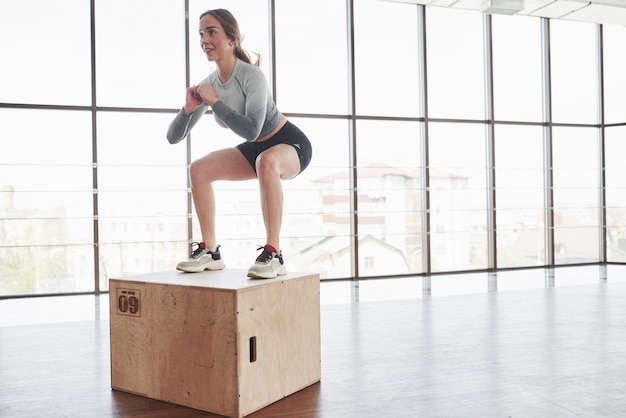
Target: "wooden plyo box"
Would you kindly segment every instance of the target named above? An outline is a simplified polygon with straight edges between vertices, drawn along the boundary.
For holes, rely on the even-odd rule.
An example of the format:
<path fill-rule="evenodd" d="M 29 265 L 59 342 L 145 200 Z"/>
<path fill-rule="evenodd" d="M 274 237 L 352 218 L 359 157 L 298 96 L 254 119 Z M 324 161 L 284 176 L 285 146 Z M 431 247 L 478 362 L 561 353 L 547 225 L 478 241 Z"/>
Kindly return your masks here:
<path fill-rule="evenodd" d="M 246 270 L 226 269 L 192 274 L 169 271 L 109 280 L 110 311 L 111 385 L 114 389 L 230 417 L 242 417 L 319 381 L 321 377 L 319 274 L 290 273 L 275 279 L 253 280 L 246 278 Z"/>

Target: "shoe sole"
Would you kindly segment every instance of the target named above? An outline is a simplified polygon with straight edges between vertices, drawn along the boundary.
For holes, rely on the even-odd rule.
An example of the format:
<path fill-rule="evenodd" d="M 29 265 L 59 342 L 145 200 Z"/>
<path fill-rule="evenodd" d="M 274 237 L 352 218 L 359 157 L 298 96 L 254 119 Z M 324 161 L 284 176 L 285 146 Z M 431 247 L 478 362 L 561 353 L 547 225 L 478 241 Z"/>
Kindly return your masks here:
<path fill-rule="evenodd" d="M 253 272 L 249 271 L 246 276 L 255 279 L 272 279 L 277 277 L 278 276 L 286 275 L 287 274 L 286 270 L 279 270 L 279 271 L 272 273 L 271 272 L 265 273 L 261 273 Z"/>
<path fill-rule="evenodd" d="M 182 267 L 178 266 L 177 265 L 176 270 L 189 273 L 197 273 L 205 271 L 216 271 L 221 270 L 225 268 L 225 264 L 222 262 L 222 263 L 214 265 L 199 267 L 193 268 L 195 267 Z"/>

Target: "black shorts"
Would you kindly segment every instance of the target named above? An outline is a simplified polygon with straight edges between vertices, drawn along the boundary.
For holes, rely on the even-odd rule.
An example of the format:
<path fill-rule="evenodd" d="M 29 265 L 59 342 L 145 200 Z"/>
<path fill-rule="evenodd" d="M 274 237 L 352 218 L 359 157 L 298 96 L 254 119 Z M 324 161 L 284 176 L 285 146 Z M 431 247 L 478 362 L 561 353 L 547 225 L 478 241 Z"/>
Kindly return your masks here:
<path fill-rule="evenodd" d="M 300 174 L 309 164 L 312 157 L 312 150 L 311 143 L 303 132 L 288 120 L 283 127 L 270 138 L 262 142 L 245 142 L 238 145 L 237 146 L 256 173 L 256 159 L 261 153 L 273 146 L 281 143 L 291 145 L 297 152 L 300 162 Z"/>

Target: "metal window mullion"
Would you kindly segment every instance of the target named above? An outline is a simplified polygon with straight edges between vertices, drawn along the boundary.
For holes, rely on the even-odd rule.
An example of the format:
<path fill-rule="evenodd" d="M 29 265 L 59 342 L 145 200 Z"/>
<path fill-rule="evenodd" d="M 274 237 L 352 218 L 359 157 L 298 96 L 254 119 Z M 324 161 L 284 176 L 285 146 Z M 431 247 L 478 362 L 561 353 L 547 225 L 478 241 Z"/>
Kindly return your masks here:
<path fill-rule="evenodd" d="M 496 200 L 495 156 L 495 134 L 493 68 L 492 31 L 492 18 L 490 14 L 483 14 L 483 33 L 485 97 L 485 114 L 487 121 L 485 128 L 486 132 L 486 166 L 487 216 L 487 265 L 489 269 L 497 269 L 496 220 L 496 210 L 495 206 Z"/>
<path fill-rule="evenodd" d="M 348 77 L 348 81 L 349 113 L 350 117 L 349 130 L 349 165 L 350 169 L 349 174 L 349 185 L 350 219 L 351 277 L 357 281 L 359 278 L 359 255 L 358 240 L 359 236 L 358 221 L 358 192 L 357 169 L 356 112 L 355 83 L 354 20 L 354 0 L 347 0 L 347 7 L 348 65 L 349 70 Z"/>
<path fill-rule="evenodd" d="M 191 85 L 190 65 L 190 51 L 189 32 L 190 28 L 189 13 L 189 0 L 185 0 L 184 5 L 184 14 L 185 18 L 184 29 L 184 34 L 185 68 L 185 86 L 187 87 Z M 189 251 L 191 251 L 191 243 L 193 240 L 193 200 L 191 192 L 191 183 L 190 176 L 186 174 L 186 188 L 187 192 L 186 197 L 187 227 L 187 242 L 189 247 Z M 186 143 L 186 161 L 187 173 L 191 164 L 191 134 L 189 132 Z"/>
<path fill-rule="evenodd" d="M 606 163 L 605 134 L 604 83 L 604 64 L 603 47 L 604 43 L 603 32 L 603 26 L 597 23 L 596 28 L 596 62 L 597 68 L 598 112 L 598 119 L 600 126 L 598 137 L 598 197 L 599 235 L 599 248 L 600 262 L 607 263 L 607 227 L 606 204 L 606 182 L 605 167 Z"/>
<path fill-rule="evenodd" d="M 546 18 L 541 18 L 542 66 L 542 97 L 543 101 L 544 135 L 544 159 L 543 163 L 544 169 L 544 215 L 545 229 L 544 234 L 546 266 L 554 266 L 554 208 L 553 185 L 552 133 L 551 90 L 550 36 L 550 21 Z"/>
<path fill-rule="evenodd" d="M 275 0 L 268 0 L 269 33 L 269 54 L 270 68 L 271 82 L 272 96 L 277 103 L 279 98 L 277 96 L 277 77 L 276 50 L 276 11 Z"/>
<path fill-rule="evenodd" d="M 95 0 L 90 0 L 90 24 L 91 84 L 91 108 L 90 108 L 92 123 L 92 195 L 93 237 L 94 287 L 94 291 L 97 296 L 101 293 L 99 276 L 100 276 L 99 230 L 99 210 L 98 187 L 98 167 L 97 144 L 97 111 L 96 88 L 96 47 Z"/>
<path fill-rule="evenodd" d="M 421 185 L 422 219 L 421 223 L 422 247 L 422 273 L 431 274 L 431 247 L 430 234 L 431 230 L 430 213 L 430 183 L 429 160 L 429 130 L 428 107 L 427 66 L 426 21 L 426 14 L 424 5 L 417 5 L 418 31 L 418 46 L 420 113 L 424 120 L 421 126 L 420 145 L 421 171 Z M 427 291 L 430 289 L 423 289 Z"/>

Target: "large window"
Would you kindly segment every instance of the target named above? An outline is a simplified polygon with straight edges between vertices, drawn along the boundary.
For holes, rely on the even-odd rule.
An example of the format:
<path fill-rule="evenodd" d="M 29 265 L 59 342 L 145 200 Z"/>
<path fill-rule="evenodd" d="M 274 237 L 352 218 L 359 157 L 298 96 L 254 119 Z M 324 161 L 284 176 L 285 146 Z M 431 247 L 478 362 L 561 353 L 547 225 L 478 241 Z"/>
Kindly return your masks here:
<path fill-rule="evenodd" d="M 346 6 L 344 2 L 333 0 L 277 0 L 276 5 L 276 76 L 278 80 L 276 100 L 279 107 L 282 111 L 295 113 L 346 114 L 348 110 L 348 61 L 346 27 Z"/>
<path fill-rule="evenodd" d="M 604 26 L 603 31 L 604 85 L 604 99 L 605 123 L 624 123 L 626 118 L 626 76 L 626 60 L 624 59 L 623 48 L 626 43 L 626 31 L 624 27 L 614 26 Z"/>
<path fill-rule="evenodd" d="M 89 112 L 77 111 L 0 108 L 0 294 L 22 294 L 93 291 L 94 271 L 92 204 L 93 195 L 92 180 L 91 120 Z"/>
<path fill-rule="evenodd" d="M 626 262 L 626 161 L 623 157 L 626 152 L 626 126 L 606 128 L 606 139 L 605 143 L 606 151 L 606 168 L 605 172 L 606 180 L 606 197 L 607 261 L 614 262 Z"/>
<path fill-rule="evenodd" d="M 164 139 L 167 126 L 184 102 L 186 84 L 198 84 L 215 69 L 199 48 L 198 15 L 210 8 L 229 8 L 239 20 L 245 50 L 261 55 L 261 65 L 280 110 L 309 136 L 314 146 L 312 163 L 305 172 L 284 184 L 284 212 L 281 242 L 290 271 L 318 271 L 323 279 L 361 278 L 601 262 L 626 262 L 626 218 L 624 149 L 626 116 L 623 46 L 626 28 L 521 16 L 488 16 L 474 11 L 390 1 L 216 0 L 25 0 L 0 3 L 0 49 L 3 55 L 3 76 L 0 80 L 0 296 L 107 291 L 107 278 L 172 269 L 201 236 L 188 185 L 188 164 L 213 150 L 236 145 L 242 139 L 217 125 L 209 111 L 186 141 L 172 146 Z M 256 181 L 217 183 L 217 235 L 229 268 L 248 268 L 265 236 Z"/>
<path fill-rule="evenodd" d="M 482 14 L 470 11 L 441 8 L 428 8 L 426 25 L 429 116 L 435 118 L 462 119 L 484 119 L 485 115 L 484 98 L 484 78 L 483 35 Z"/>
<path fill-rule="evenodd" d="M 555 20 L 550 22 L 550 53 L 552 97 L 552 118 L 555 123 L 582 123 L 593 124 L 598 123 L 598 101 L 596 29 L 594 24 Z"/>
<path fill-rule="evenodd" d="M 540 19 L 516 16 L 494 16 L 492 18 L 494 103 L 494 115 L 497 120 L 538 122 L 542 121 L 542 97 Z"/>
<path fill-rule="evenodd" d="M 553 153 L 554 193 L 554 246 L 556 264 L 568 264 L 584 262 L 596 262 L 600 260 L 599 246 L 600 230 L 599 226 L 598 159 L 598 128 L 579 128 L 563 127 L 554 129 Z"/>
<path fill-rule="evenodd" d="M 487 268 L 487 239 L 485 147 L 485 128 L 480 124 L 446 123 L 432 123 L 429 129 L 430 156 L 431 224 L 431 261 L 433 271 L 467 270 Z"/>
<path fill-rule="evenodd" d="M 360 115 L 371 115 L 401 117 L 419 116 L 419 92 L 418 33 L 418 17 L 415 5 L 377 1 L 356 2 L 354 21 L 354 32 L 355 36 L 354 51 L 355 59 L 356 113 Z M 334 64 L 332 66 L 336 78 L 339 74 Z"/>
<path fill-rule="evenodd" d="M 497 264 L 500 268 L 545 265 L 546 258 L 545 235 L 546 224 L 544 207 L 543 129 L 539 126 L 499 125 L 495 127 L 495 158 L 496 198 Z"/>
<path fill-rule="evenodd" d="M 397 122 L 362 120 L 357 125 L 357 181 L 359 272 L 360 276 L 396 275 L 423 271 L 421 263 L 422 235 L 421 179 L 423 172 L 420 162 L 420 122 Z"/>
<path fill-rule="evenodd" d="M 2 77 L 0 77 L 0 103 L 86 105 L 91 104 L 90 15 L 89 1 L 81 0 L 26 0 L 22 1 L 0 1 L 0 45 L 2 53 Z M 3 154 L 1 162 L 6 161 Z"/>
<path fill-rule="evenodd" d="M 626 31 L 623 27 L 607 26 L 603 28 L 604 86 L 604 111 L 605 123 L 622 125 L 606 127 L 605 132 L 606 219 L 606 230 L 607 262 L 626 262 L 626 163 L 622 157 L 626 151 L 626 129 L 624 125 L 626 117 L 626 79 L 622 76 L 626 70 L 626 63 L 623 52 L 623 46 L 626 41 Z"/>
<path fill-rule="evenodd" d="M 98 106 L 160 108 L 171 107 L 184 99 L 185 77 L 184 0 L 157 1 L 151 0 L 98 0 L 95 4 L 96 98 Z"/>
<path fill-rule="evenodd" d="M 122 112 L 100 112 L 97 119 L 98 133 L 98 176 L 99 273 L 101 288 L 107 289 L 108 279 L 122 272 L 126 275 L 139 274 L 148 271 L 159 271 L 171 269 L 172 260 L 166 255 L 186 252 L 187 174 L 185 146 L 172 146 L 164 139 L 164 131 L 170 119 L 169 115 L 150 113 Z"/>

